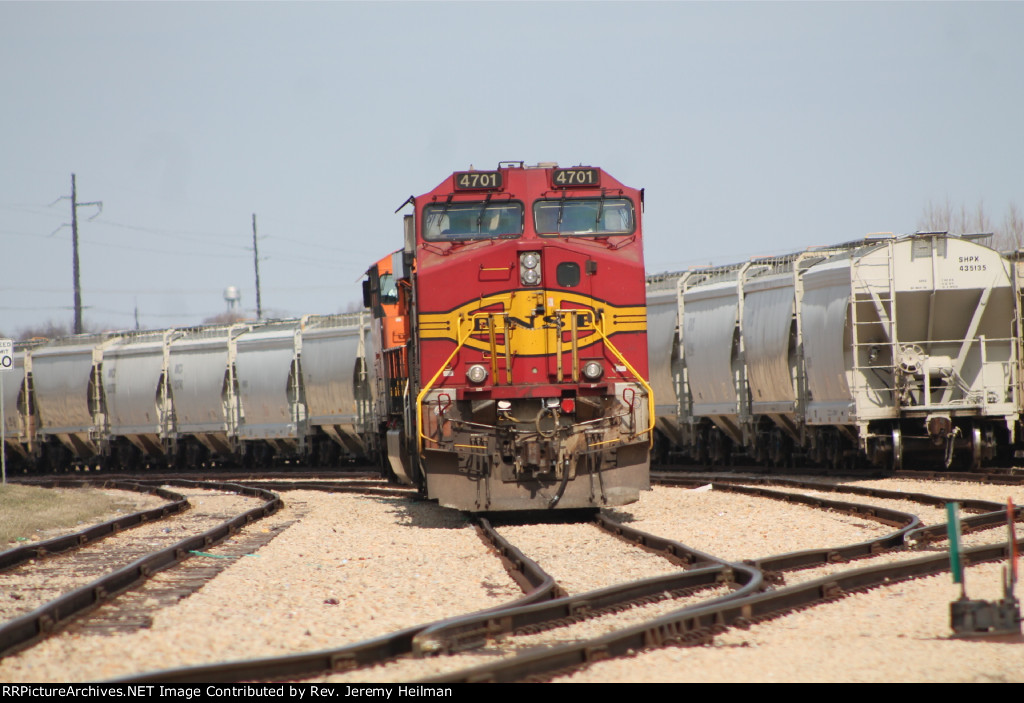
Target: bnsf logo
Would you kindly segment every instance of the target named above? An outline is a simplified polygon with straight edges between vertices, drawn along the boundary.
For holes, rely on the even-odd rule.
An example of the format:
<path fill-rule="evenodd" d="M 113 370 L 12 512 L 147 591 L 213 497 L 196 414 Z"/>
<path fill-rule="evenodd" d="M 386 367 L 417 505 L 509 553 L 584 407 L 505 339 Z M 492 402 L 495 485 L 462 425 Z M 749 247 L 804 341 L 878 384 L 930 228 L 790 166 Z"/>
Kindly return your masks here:
<path fill-rule="evenodd" d="M 495 326 L 496 330 L 501 328 L 507 323 L 508 329 L 519 328 L 536 330 L 561 325 L 563 329 L 569 329 L 571 325 L 570 313 L 532 316 L 525 318 L 521 318 L 510 315 L 506 317 L 500 314 L 495 318 L 499 321 Z M 488 332 L 491 328 L 491 316 L 485 315 L 478 315 L 473 318 L 473 332 Z M 575 313 L 577 329 L 581 329 L 592 324 L 593 313 Z"/>

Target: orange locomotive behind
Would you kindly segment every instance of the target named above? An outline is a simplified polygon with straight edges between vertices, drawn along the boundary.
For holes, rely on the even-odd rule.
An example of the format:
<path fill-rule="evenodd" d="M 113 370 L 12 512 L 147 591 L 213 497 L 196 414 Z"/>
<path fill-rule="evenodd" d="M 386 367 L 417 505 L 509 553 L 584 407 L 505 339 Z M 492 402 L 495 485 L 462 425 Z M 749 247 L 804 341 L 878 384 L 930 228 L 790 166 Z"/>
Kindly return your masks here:
<path fill-rule="evenodd" d="M 496 170 L 455 172 L 430 192 L 407 201 L 414 211 L 405 216 L 405 248 L 372 266 L 364 286 L 365 303 L 373 312 L 377 383 L 376 412 L 385 467 L 394 478 L 416 485 L 443 505 L 470 511 L 488 511 L 598 507 L 632 503 L 649 484 L 649 456 L 652 437 L 653 397 L 648 383 L 644 266 L 642 248 L 642 191 L 624 186 L 601 169 L 590 167 L 525 166 L 520 162 L 504 162 Z"/>

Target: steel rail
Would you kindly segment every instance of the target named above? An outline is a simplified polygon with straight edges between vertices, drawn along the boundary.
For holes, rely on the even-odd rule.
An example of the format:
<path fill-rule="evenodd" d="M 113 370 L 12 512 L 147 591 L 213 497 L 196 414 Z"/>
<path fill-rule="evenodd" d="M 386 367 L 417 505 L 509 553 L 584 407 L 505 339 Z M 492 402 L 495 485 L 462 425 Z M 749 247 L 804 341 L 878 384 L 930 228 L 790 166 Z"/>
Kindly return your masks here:
<path fill-rule="evenodd" d="M 798 467 L 773 467 L 757 464 L 737 464 L 719 467 L 716 471 L 707 465 L 662 463 L 658 473 L 666 476 L 674 474 L 704 474 L 714 471 L 719 478 L 726 474 L 749 472 L 756 472 L 768 475 L 778 474 L 819 476 L 855 480 L 890 478 L 933 481 L 954 481 L 1003 485 L 1024 485 L 1024 469 L 1013 467 L 984 472 L 970 472 L 940 471 L 932 469 L 903 469 L 896 471 L 875 467 L 869 467 L 853 470 L 838 470 L 825 467 L 802 466 Z"/>
<path fill-rule="evenodd" d="M 917 470 L 913 471 L 905 470 L 890 472 L 889 476 L 896 478 L 942 481 L 955 481 L 977 483 L 984 483 L 1000 485 L 1021 485 L 1024 481 L 1024 473 L 1020 473 L 1021 469 L 1017 468 L 1011 468 L 1009 473 L 987 472 L 950 472 L 930 470 Z"/>
<path fill-rule="evenodd" d="M 758 480 L 731 479 L 711 481 L 692 479 L 662 480 L 665 485 L 711 485 L 712 490 L 738 493 L 805 505 L 816 508 L 825 508 L 838 510 L 893 526 L 902 527 L 910 520 L 919 522 L 914 515 L 881 507 L 867 506 L 863 504 L 838 501 L 795 493 L 783 492 L 747 485 Z"/>
<path fill-rule="evenodd" d="M 960 522 L 961 532 L 965 534 L 971 532 L 1005 526 L 1007 522 L 1007 507 L 1002 505 L 999 509 L 978 515 L 962 518 Z M 948 523 L 940 523 L 909 531 L 906 537 L 908 545 L 918 548 L 923 547 L 933 542 L 942 541 L 948 538 Z M 1019 506 L 1014 509 L 1014 521 L 1024 520 L 1024 507 Z"/>
<path fill-rule="evenodd" d="M 491 640 L 505 635 L 528 634 L 569 625 L 636 606 L 678 597 L 723 584 L 738 583 L 740 587 L 736 592 L 718 597 L 708 602 L 724 601 L 745 596 L 762 587 L 761 574 L 757 569 L 738 564 L 722 564 L 645 579 L 563 598 L 547 603 L 505 611 L 490 617 L 468 616 L 452 623 L 425 630 L 414 637 L 414 653 L 418 656 L 455 653 L 484 646 Z"/>
<path fill-rule="evenodd" d="M 917 492 L 907 492 L 863 486 L 850 486 L 792 479 L 753 477 L 749 478 L 723 478 L 716 481 L 721 484 L 748 484 L 752 483 L 795 487 L 822 492 L 831 492 L 913 502 L 940 508 L 951 502 L 959 503 L 964 510 L 980 513 L 961 519 L 961 529 L 965 533 L 1004 525 L 1006 518 L 1006 506 L 999 502 L 977 499 L 962 499 L 938 496 Z M 923 547 L 931 542 L 945 539 L 948 525 L 944 522 L 907 530 L 904 536 L 905 545 L 917 548 Z M 660 475 L 656 476 L 660 482 L 671 485 L 699 483 L 706 486 L 704 481 Z M 1024 505 L 1015 509 L 1016 520 L 1024 519 Z"/>
<path fill-rule="evenodd" d="M 714 635 L 732 627 L 747 627 L 753 623 L 771 619 L 793 611 L 873 588 L 949 571 L 948 555 L 940 554 L 899 563 L 856 569 L 788 587 L 722 603 L 693 605 L 642 624 L 597 638 L 521 655 L 505 660 L 416 681 L 420 684 L 471 682 L 511 682 L 527 680 L 550 680 L 553 676 L 578 669 L 608 658 L 633 655 L 644 650 L 667 646 L 688 646 L 710 643 Z M 975 547 L 962 551 L 965 565 L 1006 558 L 1009 551 L 1007 544 Z M 1024 543 L 1022 538 L 1017 543 L 1020 548 Z"/>
<path fill-rule="evenodd" d="M 0 624 L 0 657 L 29 645 L 47 636 L 72 619 L 94 608 L 116 595 L 144 581 L 154 574 L 190 557 L 190 552 L 205 550 L 231 536 L 246 525 L 276 512 L 283 504 L 280 498 L 269 491 L 228 483 L 206 483 L 180 479 L 161 482 L 162 484 L 227 491 L 264 499 L 264 505 L 249 510 L 202 533 L 145 556 L 90 583 L 75 589 L 24 615 Z"/>
<path fill-rule="evenodd" d="M 67 480 L 76 480 L 86 483 L 116 480 L 135 482 L 158 482 L 192 476 L 194 480 L 239 483 L 250 481 L 296 480 L 305 479 L 348 482 L 353 484 L 370 483 L 389 485 L 381 476 L 378 470 L 369 471 L 344 468 L 316 468 L 312 465 L 291 469 L 280 467 L 260 469 L 234 467 L 219 467 L 208 469 L 187 468 L 180 470 L 150 469 L 134 471 L 102 469 L 83 474 L 78 474 Z M 54 480 L 54 474 L 40 474 L 24 474 L 12 480 L 28 485 L 36 485 Z"/>
<path fill-rule="evenodd" d="M 415 487 L 360 485 L 356 483 L 332 483 L 292 481 L 282 481 L 258 479 L 256 480 L 238 480 L 239 484 L 267 489 L 280 490 L 313 490 L 331 493 L 347 493 L 373 495 L 383 497 L 417 498 L 418 493 Z"/>
<path fill-rule="evenodd" d="M 793 552 L 727 566 L 721 560 L 678 543 L 620 523 L 601 513 L 595 520 L 604 528 L 628 541 L 690 564 L 698 563 L 724 565 L 700 570 L 701 577 L 707 572 L 717 572 L 718 582 L 726 580 L 722 575 L 726 568 L 756 574 L 756 586 L 760 587 L 763 572 L 767 577 L 781 582 L 779 571 L 806 568 L 873 555 L 903 546 L 906 533 L 920 524 L 917 517 L 908 513 L 852 503 L 728 484 L 716 486 L 719 489 L 809 505 L 813 507 L 850 512 L 900 528 L 887 536 L 840 547 Z M 517 612 L 502 613 L 502 617 L 488 620 L 473 618 L 458 624 L 460 630 L 452 631 L 453 625 L 448 625 L 448 631 L 427 631 L 418 636 L 419 653 L 450 652 L 483 645 L 487 639 L 525 627 L 536 626 L 546 618 L 565 624 L 621 607 L 631 598 L 637 601 L 668 590 L 685 590 L 695 586 L 674 581 L 680 575 L 670 575 L 598 591 Z M 748 594 L 747 588 L 742 591 L 718 600 L 733 600 Z"/>
<path fill-rule="evenodd" d="M 419 625 L 372 639 L 337 648 L 315 652 L 158 671 L 113 680 L 109 683 L 220 683 L 250 680 L 271 680 L 312 676 L 322 672 L 343 672 L 371 666 L 411 653 L 415 636 L 427 628 L 449 622 L 445 620 Z M 485 518 L 477 517 L 478 532 L 487 545 L 493 548 L 514 579 L 524 589 L 524 595 L 510 603 L 481 611 L 480 615 L 487 616 L 558 597 L 560 590 L 553 578 L 501 536 Z"/>
<path fill-rule="evenodd" d="M 724 583 L 739 583 L 739 591 L 709 601 L 718 602 L 741 597 L 759 589 L 762 584 L 760 572 L 755 568 L 739 564 L 730 564 L 670 540 L 664 540 L 605 518 L 604 524 L 617 524 L 631 541 L 638 544 L 664 543 L 664 557 L 689 563 L 707 563 L 711 566 L 602 589 L 573 597 L 550 598 L 561 593 L 554 582 L 535 565 L 532 570 L 522 567 L 534 563 L 500 536 L 485 518 L 478 518 L 478 527 L 483 537 L 494 545 L 505 563 L 523 572 L 517 582 L 538 585 L 531 594 L 508 605 L 404 630 L 350 646 L 313 653 L 163 671 L 116 680 L 121 683 L 153 683 L 230 682 L 251 679 L 261 680 L 308 676 L 328 671 L 346 671 L 369 666 L 404 655 L 460 651 L 483 644 L 488 637 L 518 630 L 533 631 L 593 617 L 644 602 L 651 602 Z"/>
<path fill-rule="evenodd" d="M 42 487 L 71 488 L 87 487 L 108 488 L 151 494 L 172 501 L 156 508 L 130 514 L 75 532 L 0 552 L 0 572 L 9 570 L 28 561 L 74 550 L 96 542 L 119 532 L 187 510 L 192 506 L 184 496 L 162 489 L 133 482 L 106 480 L 98 484 L 77 480 L 59 479 L 46 482 Z"/>
<path fill-rule="evenodd" d="M 705 552 L 700 551 L 669 538 L 664 538 L 628 525 L 613 518 L 605 512 L 599 512 L 594 518 L 595 523 L 604 530 L 631 543 L 647 549 L 684 566 L 723 564 L 728 562 Z"/>
<path fill-rule="evenodd" d="M 767 477 L 715 477 L 714 481 L 725 484 L 752 484 L 785 486 L 821 492 L 842 493 L 870 497 L 910 501 L 942 508 L 949 502 L 959 502 L 964 509 L 980 512 L 986 512 L 1006 506 L 997 502 L 978 499 L 951 498 L 918 492 L 883 489 L 874 487 L 824 483 L 818 481 Z M 680 479 L 664 474 L 654 474 L 657 479 L 669 485 L 681 480 L 691 483 L 707 483 L 698 479 Z"/>
<path fill-rule="evenodd" d="M 693 566 L 690 570 L 615 586 L 570 597 L 564 596 L 546 603 L 518 604 L 449 619 L 338 649 L 307 654 L 165 671 L 117 681 L 137 683 L 161 682 L 184 683 L 207 681 L 224 682 L 244 680 L 306 677 L 326 671 L 346 671 L 380 663 L 385 660 L 412 654 L 418 656 L 462 651 L 483 645 L 489 640 L 506 634 L 530 632 L 562 626 L 636 605 L 678 596 L 723 583 L 736 583 L 740 588 L 735 592 L 712 599 L 700 605 L 712 605 L 742 599 L 764 587 L 761 566 L 753 563 L 730 563 L 672 540 L 648 533 L 615 520 L 603 512 L 593 518 L 598 526 L 630 543 L 654 552 L 682 566 Z M 858 512 L 872 512 L 875 519 L 905 525 L 892 540 L 893 544 L 902 544 L 902 532 L 917 524 L 915 516 L 903 513 L 759 489 L 759 495 L 785 500 L 804 499 L 811 505 L 828 508 L 845 507 Z M 835 561 L 836 548 L 789 555 L 782 555 L 765 561 L 776 568 L 797 568 Z M 864 554 L 877 553 L 871 547 L 878 539 L 866 543 L 838 548 Z M 487 521 L 480 517 L 481 528 L 500 538 Z M 520 554 L 516 551 L 505 556 L 514 565 L 519 564 Z M 786 561 L 797 561 L 797 567 L 786 567 Z M 741 492 L 744 487 L 727 486 Z"/>
<path fill-rule="evenodd" d="M 676 541 L 660 537 L 626 525 L 600 512 L 595 518 L 595 524 L 633 544 L 648 549 L 677 564 L 701 564 L 702 568 L 625 583 L 572 596 L 564 596 L 548 603 L 506 610 L 493 615 L 473 614 L 435 625 L 418 634 L 414 639 L 414 654 L 418 656 L 453 653 L 483 646 L 492 638 L 524 630 L 533 632 L 565 625 L 643 604 L 678 596 L 725 583 L 738 584 L 738 591 L 715 600 L 740 597 L 762 588 L 761 570 L 753 566 L 728 562 L 691 548 Z"/>
<path fill-rule="evenodd" d="M 730 626 L 746 627 L 751 623 L 871 588 L 948 570 L 948 555 L 938 554 L 896 564 L 861 568 L 749 597 L 729 600 L 724 604 L 697 604 L 640 625 L 585 642 L 566 645 L 419 681 L 424 684 L 461 682 L 516 681 L 573 670 L 602 659 L 633 654 L 644 649 L 668 645 L 690 645 L 710 642 L 714 634 Z M 808 504 L 814 507 L 849 508 L 857 514 L 891 524 L 903 524 L 898 531 L 884 538 L 838 548 L 791 553 L 745 562 L 766 569 L 794 569 L 869 555 L 900 547 L 908 536 L 923 531 L 916 516 L 896 511 L 760 489 L 746 490 L 746 486 L 712 483 L 713 488 Z M 911 499 L 930 504 L 939 504 L 944 499 L 924 494 L 911 494 L 853 487 L 836 487 L 837 491 L 880 497 Z M 963 551 L 965 564 L 1007 558 L 1010 549 L 1004 545 L 987 545 Z M 987 501 L 962 501 L 978 511 L 998 505 Z M 992 513 L 974 516 L 977 521 L 990 520 Z M 811 489 L 830 490 L 815 483 Z M 1005 511 L 996 514 L 1005 519 Z"/>
<path fill-rule="evenodd" d="M 840 547 L 804 550 L 744 561 L 763 570 L 768 581 L 781 582 L 780 571 L 802 569 L 867 557 L 903 547 L 907 540 L 907 534 L 920 528 L 920 521 L 918 517 L 909 513 L 873 506 L 779 491 L 727 482 L 711 482 L 712 489 L 724 492 L 732 492 L 805 505 L 812 508 L 834 510 L 897 527 L 897 530 L 887 535 Z M 664 482 L 674 485 L 709 485 L 706 481 L 690 479 L 675 479 Z"/>

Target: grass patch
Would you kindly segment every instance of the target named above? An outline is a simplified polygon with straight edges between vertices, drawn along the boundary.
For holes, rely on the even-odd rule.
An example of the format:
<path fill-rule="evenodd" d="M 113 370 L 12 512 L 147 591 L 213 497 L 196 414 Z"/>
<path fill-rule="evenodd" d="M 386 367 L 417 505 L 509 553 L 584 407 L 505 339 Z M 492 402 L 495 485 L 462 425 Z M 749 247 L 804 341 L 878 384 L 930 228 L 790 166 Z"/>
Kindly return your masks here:
<path fill-rule="evenodd" d="M 0 551 L 25 541 L 36 541 L 79 529 L 110 519 L 117 513 L 131 513 L 139 510 L 129 496 L 109 495 L 102 490 L 90 488 L 59 489 L 10 484 L 0 485 Z"/>

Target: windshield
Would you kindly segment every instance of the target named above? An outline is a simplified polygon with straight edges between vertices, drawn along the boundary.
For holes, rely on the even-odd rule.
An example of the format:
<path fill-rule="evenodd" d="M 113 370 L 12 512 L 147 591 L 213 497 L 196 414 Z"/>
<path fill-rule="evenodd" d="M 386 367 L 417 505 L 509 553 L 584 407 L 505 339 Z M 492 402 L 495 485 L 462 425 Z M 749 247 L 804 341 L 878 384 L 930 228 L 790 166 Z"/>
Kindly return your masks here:
<path fill-rule="evenodd" d="M 424 210 L 423 238 L 428 241 L 483 239 L 500 236 L 517 236 L 523 233 L 523 207 L 521 203 L 458 202 L 456 203 L 427 205 Z"/>
<path fill-rule="evenodd" d="M 635 229 L 632 202 L 625 198 L 611 198 L 585 199 L 575 198 L 571 199 L 537 201 L 534 205 L 535 228 L 538 234 L 563 235 L 598 236 L 632 233 Z"/>
<path fill-rule="evenodd" d="M 398 290 L 397 283 L 392 273 L 385 273 L 380 276 L 380 296 L 382 304 L 394 304 L 398 302 Z"/>

